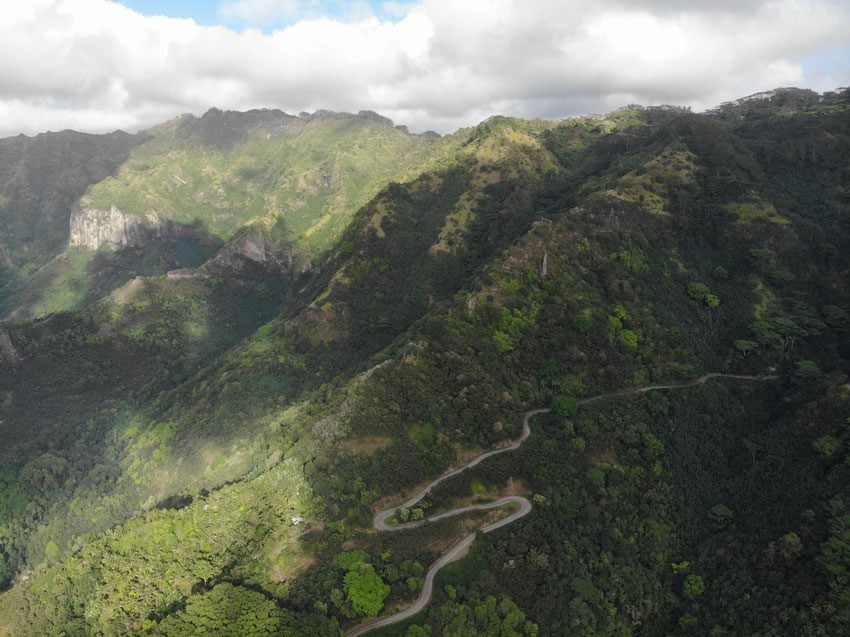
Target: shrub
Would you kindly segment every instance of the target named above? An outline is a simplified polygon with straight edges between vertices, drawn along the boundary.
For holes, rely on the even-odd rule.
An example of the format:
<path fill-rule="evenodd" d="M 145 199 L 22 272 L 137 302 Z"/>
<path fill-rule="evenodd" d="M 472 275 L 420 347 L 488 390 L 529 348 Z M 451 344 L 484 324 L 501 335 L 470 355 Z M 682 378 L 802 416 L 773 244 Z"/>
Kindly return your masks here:
<path fill-rule="evenodd" d="M 571 396 L 559 395 L 552 398 L 552 411 L 557 415 L 566 418 L 572 417 L 578 412 L 579 406 L 577 399 Z"/>

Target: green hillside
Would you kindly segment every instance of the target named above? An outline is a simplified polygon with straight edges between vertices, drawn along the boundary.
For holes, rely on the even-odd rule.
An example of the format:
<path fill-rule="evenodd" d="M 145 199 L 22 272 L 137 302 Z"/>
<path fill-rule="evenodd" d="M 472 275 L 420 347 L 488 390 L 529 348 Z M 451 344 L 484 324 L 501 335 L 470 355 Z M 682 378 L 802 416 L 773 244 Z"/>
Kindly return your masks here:
<path fill-rule="evenodd" d="M 0 311 L 16 320 L 85 307 L 134 277 L 162 275 L 169 270 L 199 267 L 247 224 L 261 221 L 270 226 L 275 242 L 293 244 L 306 260 L 319 256 L 338 238 L 355 212 L 389 182 L 408 179 L 430 165 L 444 161 L 457 144 L 455 139 L 413 135 L 394 127 L 390 120 L 365 111 L 359 115 L 325 112 L 295 117 L 276 111 L 223 112 L 213 108 L 200 118 L 187 115 L 134 136 L 124 135 L 71 142 L 40 137 L 0 147 L 0 170 L 15 175 L 0 202 L 8 228 L 6 269 L 0 275 L 5 288 Z M 70 217 L 74 206 L 82 210 L 115 210 L 147 218 L 150 214 L 177 224 L 179 233 L 152 238 L 112 256 L 106 247 L 99 250 L 67 248 Z M 67 170 L 69 187 L 42 184 L 37 176 Z M 80 176 L 57 162 L 90 163 L 87 153 L 98 155 L 94 167 Z M 33 223 L 46 227 L 46 233 L 33 242 Z M 25 185 L 18 185 L 21 164 L 27 167 Z M 123 154 L 110 162 L 118 145 Z"/>
<path fill-rule="evenodd" d="M 419 595 L 428 566 L 464 535 L 501 514 L 476 512 L 392 534 L 373 530 L 371 517 L 453 466 L 520 435 L 521 413 L 539 406 L 553 411 L 533 418 L 529 441 L 442 483 L 405 515 L 409 520 L 510 494 L 529 498 L 532 513 L 474 541 L 469 555 L 441 571 L 426 611 L 374 635 L 844 634 L 850 621 L 850 446 L 850 262 L 850 167 L 850 95 L 787 90 L 696 115 L 684 109 L 629 107 L 606 116 L 550 122 L 495 118 L 440 141 L 412 137 L 371 116 L 292 118 L 256 111 L 246 129 L 219 112 L 166 124 L 112 177 L 88 190 L 92 205 L 140 213 L 156 210 L 226 241 L 245 223 L 260 216 L 312 255 L 314 267 L 293 277 L 263 268 L 232 278 L 210 269 L 193 279 L 138 278 L 84 309 L 0 330 L 0 498 L 0 635 L 149 634 L 340 635 L 373 614 L 390 614 Z M 327 126 L 343 150 L 334 156 L 351 180 L 334 182 L 331 153 L 311 155 L 302 137 L 322 150 Z M 393 166 L 353 139 L 374 135 L 411 162 Z M 215 214 L 192 198 L 223 190 Z M 755 378 L 716 377 L 691 385 L 710 371 Z M 658 385 L 672 387 L 631 394 L 622 391 Z"/>
<path fill-rule="evenodd" d="M 450 145 L 438 138 L 411 135 L 394 127 L 390 120 L 368 113 L 355 115 L 320 112 L 310 116 L 292 117 L 279 111 L 225 112 L 212 109 L 201 118 L 184 117 L 149 131 L 154 139 L 137 150 L 116 175 L 93 186 L 87 193 L 93 207 L 107 209 L 114 205 L 126 213 L 158 213 L 187 225 L 199 223 L 210 233 L 225 240 L 247 221 L 270 216 L 281 224 L 281 237 L 298 242 L 315 255 L 336 241 L 356 210 L 374 196 L 386 183 L 411 178 L 428 161 L 445 152 Z"/>

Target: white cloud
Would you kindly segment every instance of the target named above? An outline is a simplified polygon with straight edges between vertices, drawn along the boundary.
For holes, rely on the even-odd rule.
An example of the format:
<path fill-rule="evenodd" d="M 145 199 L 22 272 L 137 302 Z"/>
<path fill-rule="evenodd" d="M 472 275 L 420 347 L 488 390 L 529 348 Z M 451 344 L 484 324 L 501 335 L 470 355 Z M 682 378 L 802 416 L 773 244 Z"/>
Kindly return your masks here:
<path fill-rule="evenodd" d="M 393 0 L 383 2 L 381 6 L 383 13 L 393 18 L 403 18 L 413 6 L 414 3 L 410 2 L 400 2 Z"/>
<path fill-rule="evenodd" d="M 219 12 L 226 19 L 235 19 L 254 24 L 272 22 L 289 18 L 297 14 L 301 7 L 297 0 L 240 0 L 222 5 Z"/>
<path fill-rule="evenodd" d="M 278 107 L 290 112 L 321 109 L 378 111 L 416 130 L 450 130 L 475 123 L 492 114 L 556 117 L 585 112 L 604 112 L 628 102 L 684 104 L 699 110 L 736 97 L 782 85 L 801 85 L 823 90 L 847 83 L 848 64 L 822 67 L 807 77 L 805 61 L 825 50 L 846 51 L 850 41 L 850 7 L 835 0 L 756 0 L 706 4 L 696 2 L 560 0 L 423 0 L 418 4 L 386 3 L 382 10 L 397 21 L 380 21 L 365 4 L 354 2 L 339 20 L 319 17 L 303 18 L 275 32 L 199 26 L 190 20 L 143 16 L 109 0 L 29 0 L 4 7 L 0 40 L 0 136 L 70 127 L 84 130 L 137 129 L 185 112 L 201 113 L 211 106 L 225 108 Z M 254 23 L 286 15 L 311 15 L 319 0 L 241 0 L 221 6 L 234 17 Z"/>

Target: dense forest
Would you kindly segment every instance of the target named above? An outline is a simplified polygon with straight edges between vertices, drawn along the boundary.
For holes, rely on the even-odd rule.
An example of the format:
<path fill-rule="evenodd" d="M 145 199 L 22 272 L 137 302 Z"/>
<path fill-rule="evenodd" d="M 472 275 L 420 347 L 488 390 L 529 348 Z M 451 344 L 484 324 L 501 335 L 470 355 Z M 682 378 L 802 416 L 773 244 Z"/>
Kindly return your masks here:
<path fill-rule="evenodd" d="M 544 406 L 522 447 L 490 458 L 439 486 L 402 517 L 417 520 L 461 506 L 519 494 L 534 504 L 531 513 L 492 533 L 478 534 L 467 556 L 441 570 L 426 611 L 373 635 L 829 635 L 850 633 L 850 93 L 783 89 L 697 114 L 678 107 L 625 107 L 606 116 L 532 121 L 498 117 L 445 137 L 410 135 L 374 113 L 286 116 L 279 112 L 221 113 L 172 122 L 136 136 L 65 140 L 0 143 L 0 175 L 19 175 L 0 198 L 0 227 L 24 228 L 19 219 L 47 210 L 60 228 L 77 201 L 146 218 L 155 210 L 183 229 L 131 247 L 67 248 L 55 236 L 39 258 L 25 252 L 25 238 L 0 249 L 4 315 L 0 334 L 0 635 L 340 635 L 369 618 L 393 613 L 418 597 L 429 565 L 462 537 L 507 513 L 483 510 L 392 533 L 376 532 L 372 516 L 452 467 L 519 436 L 523 411 Z M 71 152 L 103 156 L 98 172 L 62 176 L 74 186 L 61 191 L 20 176 L 21 155 L 55 158 Z M 760 377 L 759 381 L 720 376 L 689 386 L 707 372 Z M 77 278 L 61 277 L 64 261 L 79 269 Z M 654 384 L 674 388 L 629 393 Z"/>

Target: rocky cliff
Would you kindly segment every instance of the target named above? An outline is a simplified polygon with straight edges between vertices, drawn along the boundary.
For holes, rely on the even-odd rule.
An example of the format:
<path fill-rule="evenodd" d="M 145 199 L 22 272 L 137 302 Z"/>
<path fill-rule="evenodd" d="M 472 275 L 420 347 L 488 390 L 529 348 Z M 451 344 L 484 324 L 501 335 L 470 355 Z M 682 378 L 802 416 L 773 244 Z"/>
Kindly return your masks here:
<path fill-rule="evenodd" d="M 84 197 L 74 208 L 70 220 L 70 229 L 69 244 L 73 246 L 84 247 L 94 250 L 104 246 L 111 250 L 141 246 L 153 239 L 169 236 L 186 236 L 191 233 L 191 229 L 176 223 L 155 213 L 140 215 L 123 212 L 113 205 L 108 211 L 92 208 L 88 199 Z"/>
<path fill-rule="evenodd" d="M 250 262 L 260 264 L 269 269 L 276 269 L 283 273 L 299 274 L 311 270 L 311 260 L 304 250 L 300 250 L 290 242 L 278 242 L 269 237 L 266 229 L 261 226 L 251 226 L 246 228 L 230 241 L 208 265 L 209 269 L 221 269 L 236 273 L 241 270 Z"/>

